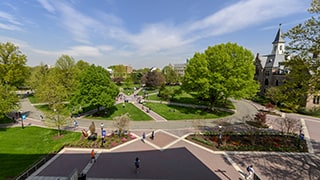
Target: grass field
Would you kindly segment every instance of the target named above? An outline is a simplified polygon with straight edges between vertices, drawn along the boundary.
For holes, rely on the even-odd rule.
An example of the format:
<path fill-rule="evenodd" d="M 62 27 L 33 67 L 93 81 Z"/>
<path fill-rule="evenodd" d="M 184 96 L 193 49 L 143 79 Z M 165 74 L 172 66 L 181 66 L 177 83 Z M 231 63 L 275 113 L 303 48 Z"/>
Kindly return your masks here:
<path fill-rule="evenodd" d="M 114 117 L 124 115 L 122 114 L 128 113 L 130 118 L 134 121 L 145 121 L 152 120 L 152 118 L 151 117 L 147 115 L 139 109 L 134 106 L 133 104 L 129 103 L 125 103 L 125 107 L 124 108 L 122 103 L 116 105 L 109 111 L 112 111 L 106 114 L 107 115 L 99 116 L 88 116 L 87 118 L 91 119 L 89 118 L 100 120 L 112 120 Z"/>
<path fill-rule="evenodd" d="M 63 132 L 63 136 L 57 138 L 57 131 L 55 130 L 36 127 L 29 126 L 23 129 L 19 127 L 20 128 L 0 128 L 0 160 L 1 164 L 0 173 L 0 180 L 4 179 L 16 177 L 22 173 L 26 170 L 33 164 L 45 156 L 50 153 L 56 152 L 61 149 L 63 145 L 74 141 L 78 141 L 81 135 L 80 133 L 70 132 Z"/>
<path fill-rule="evenodd" d="M 33 107 L 35 107 L 45 113 L 53 113 L 53 112 L 49 107 L 48 105 L 36 105 Z M 67 106 L 59 113 L 65 116 L 70 116 L 71 112 L 70 108 L 68 108 Z"/>
<path fill-rule="evenodd" d="M 28 98 L 29 100 L 32 104 L 41 103 L 41 102 L 37 97 L 33 95 L 29 95 Z"/>
<path fill-rule="evenodd" d="M 163 117 L 168 120 L 182 120 L 201 119 L 212 119 L 226 116 L 231 115 L 231 113 L 220 111 L 212 112 L 208 112 L 203 109 L 194 108 L 190 107 L 186 107 L 170 105 L 165 104 L 153 103 L 145 103 L 146 106 L 152 109 L 152 111 L 156 112 L 157 113 Z"/>

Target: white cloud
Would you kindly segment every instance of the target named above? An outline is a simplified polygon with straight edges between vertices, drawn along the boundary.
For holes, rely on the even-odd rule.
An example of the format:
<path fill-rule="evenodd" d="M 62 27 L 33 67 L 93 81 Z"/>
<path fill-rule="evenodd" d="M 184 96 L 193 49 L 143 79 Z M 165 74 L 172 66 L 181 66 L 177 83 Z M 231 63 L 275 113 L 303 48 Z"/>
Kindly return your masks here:
<path fill-rule="evenodd" d="M 98 57 L 102 55 L 102 54 L 99 49 L 100 48 L 88 46 L 73 46 L 75 47 L 71 47 L 70 50 L 64 51 L 63 50 L 62 54 L 65 54 L 76 57 Z"/>
<path fill-rule="evenodd" d="M 142 55 L 152 54 L 161 51 L 168 51 L 168 53 L 179 47 L 194 43 L 195 41 L 206 38 L 231 33 L 246 28 L 250 26 L 262 23 L 275 18 L 284 17 L 290 14 L 305 11 L 303 8 L 304 3 L 299 0 L 279 0 L 276 2 L 261 0 L 243 0 L 226 7 L 202 19 L 188 23 L 176 24 L 164 22 L 160 22 L 152 24 L 147 24 L 141 28 L 140 33 L 132 34 L 124 29 L 116 28 L 108 34 L 111 37 L 124 42 L 126 44 L 127 50 L 136 51 Z"/>
<path fill-rule="evenodd" d="M 154 25 L 149 25 L 144 28 L 143 29 L 141 33 L 135 35 L 129 34 L 127 39 L 129 43 L 136 47 L 137 50 L 141 51 L 146 53 L 155 52 L 165 49 L 169 49 L 173 47 L 181 46 L 181 45 L 185 44 L 184 40 L 181 37 L 179 33 L 175 28 L 167 24 L 152 24 Z"/>
<path fill-rule="evenodd" d="M 8 13 L 0 11 L 0 29 L 10 30 L 12 31 L 17 30 L 21 30 L 21 27 L 19 26 L 23 25 L 18 21 L 17 21 L 15 17 Z"/>
<path fill-rule="evenodd" d="M 51 1 L 45 0 L 38 0 L 38 2 L 43 6 L 41 7 L 45 8 L 48 12 L 53 13 L 55 12 L 55 10 L 54 6 L 49 2 Z"/>
<path fill-rule="evenodd" d="M 305 12 L 305 2 L 298 0 L 280 0 L 276 1 L 258 0 L 240 0 L 235 3 L 225 7 L 201 19 L 179 23 L 164 21 L 141 25 L 140 29 L 137 33 L 125 28 L 127 20 L 101 11 L 98 6 L 96 11 L 81 11 L 75 8 L 76 6 L 67 1 L 60 1 L 38 0 L 42 7 L 52 16 L 54 16 L 55 23 L 70 33 L 76 42 L 73 42 L 67 39 L 68 47 L 59 46 L 61 49 L 50 51 L 33 48 L 29 47 L 29 51 L 37 54 L 42 57 L 48 56 L 49 58 L 54 60 L 63 54 L 67 54 L 77 59 L 93 59 L 98 62 L 109 63 L 115 64 L 116 63 L 132 64 L 141 63 L 137 66 L 149 66 L 177 61 L 184 62 L 185 58 L 192 56 L 193 52 L 200 50 L 204 48 L 197 44 L 202 40 L 212 39 L 218 36 L 241 30 L 254 25 L 261 24 L 280 17 L 285 17 L 288 15 L 299 12 Z M 6 19 L 6 23 L 0 22 L 0 28 L 14 30 L 21 25 L 14 17 L 7 13 L 0 13 L 0 19 Z M 276 26 L 282 22 L 275 22 Z M 99 38 L 99 43 L 94 41 Z M 98 44 L 108 44 L 106 45 L 96 45 Z"/>
<path fill-rule="evenodd" d="M 33 51 L 40 54 L 45 55 L 55 56 L 65 54 L 71 56 L 75 58 L 90 57 L 96 58 L 100 57 L 105 53 L 110 51 L 114 49 L 113 48 L 112 46 L 105 45 L 102 45 L 98 46 L 74 46 L 70 47 L 66 50 L 48 51 L 49 50 L 32 49 L 32 51 Z"/>
<path fill-rule="evenodd" d="M 263 23 L 267 20 L 269 20 L 280 17 L 283 17 L 296 12 L 305 11 L 302 9 L 304 2 L 297 0 L 279 0 L 276 2 L 272 1 L 258 0 L 242 0 L 237 3 L 222 9 L 219 11 L 203 19 L 193 23 L 189 28 L 189 32 L 199 31 L 206 32 L 201 34 L 205 36 L 218 35 L 225 34 L 239 30 L 255 24 Z"/>

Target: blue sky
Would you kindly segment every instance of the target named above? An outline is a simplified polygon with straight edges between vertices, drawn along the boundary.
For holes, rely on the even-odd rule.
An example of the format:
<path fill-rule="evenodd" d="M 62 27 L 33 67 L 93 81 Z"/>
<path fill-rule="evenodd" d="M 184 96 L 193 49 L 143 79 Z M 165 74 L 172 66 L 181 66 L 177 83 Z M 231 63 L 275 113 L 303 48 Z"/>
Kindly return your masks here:
<path fill-rule="evenodd" d="M 31 66 L 39 65 L 40 62 L 53 65 L 62 54 L 70 55 L 76 60 L 82 59 L 90 63 L 106 67 L 118 64 L 130 65 L 135 68 L 154 67 L 161 68 L 169 64 L 184 63 L 187 58 L 191 58 L 195 52 L 202 52 L 209 46 L 229 42 L 234 42 L 250 50 L 254 53 L 267 54 L 271 52 L 273 39 L 281 22 L 283 32 L 311 17 L 307 10 L 310 5 L 310 0 L 181 0 L 13 0 L 1 0 L 0 5 L 0 41 L 5 42 L 9 41 L 19 46 L 22 53 L 26 54 L 28 58 L 27 64 Z"/>

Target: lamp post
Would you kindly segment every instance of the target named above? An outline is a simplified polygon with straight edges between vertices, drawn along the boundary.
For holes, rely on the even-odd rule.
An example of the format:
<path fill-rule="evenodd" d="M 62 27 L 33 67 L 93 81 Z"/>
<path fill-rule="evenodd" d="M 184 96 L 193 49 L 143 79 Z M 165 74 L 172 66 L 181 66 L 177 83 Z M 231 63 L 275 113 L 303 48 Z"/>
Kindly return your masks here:
<path fill-rule="evenodd" d="M 219 127 L 219 135 L 218 140 L 219 138 L 218 143 L 218 148 L 220 148 L 220 146 L 222 143 L 222 126 L 221 125 L 217 126 Z"/>
<path fill-rule="evenodd" d="M 103 146 L 104 142 L 104 136 L 103 132 L 104 124 L 102 123 L 100 124 L 101 130 L 101 146 Z"/>
<path fill-rule="evenodd" d="M 303 131 L 303 127 L 301 124 L 299 131 L 298 144 L 299 149 L 301 146 L 301 141 L 304 140 L 304 135 L 302 131 Z"/>

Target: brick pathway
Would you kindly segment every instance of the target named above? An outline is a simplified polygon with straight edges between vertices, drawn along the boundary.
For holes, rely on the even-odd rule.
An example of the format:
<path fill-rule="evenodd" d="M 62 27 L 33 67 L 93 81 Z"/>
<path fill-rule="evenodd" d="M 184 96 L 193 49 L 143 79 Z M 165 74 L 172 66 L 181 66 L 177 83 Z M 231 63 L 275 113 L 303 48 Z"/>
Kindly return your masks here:
<path fill-rule="evenodd" d="M 87 179 L 109 178 L 114 179 L 181 179 L 188 180 L 200 179 L 204 180 L 209 179 L 238 179 L 242 177 L 241 175 L 226 158 L 226 154 L 222 153 L 214 153 L 187 141 L 182 138 L 168 132 L 161 130 L 156 130 L 154 140 L 150 140 L 150 132 L 148 132 L 144 143 L 138 138 L 123 145 L 110 150 L 104 149 L 95 149 L 99 154 L 97 162 L 93 164 L 87 172 Z M 90 162 L 90 149 L 75 149 L 69 148 L 63 150 L 56 158 L 49 162 L 31 176 L 30 179 L 62 178 L 69 176 L 72 171 L 76 168 L 81 173 Z M 135 157 L 139 157 L 141 161 L 141 167 L 138 174 L 135 173 L 134 162 Z M 135 134 L 140 134 L 140 131 L 136 131 Z"/>

